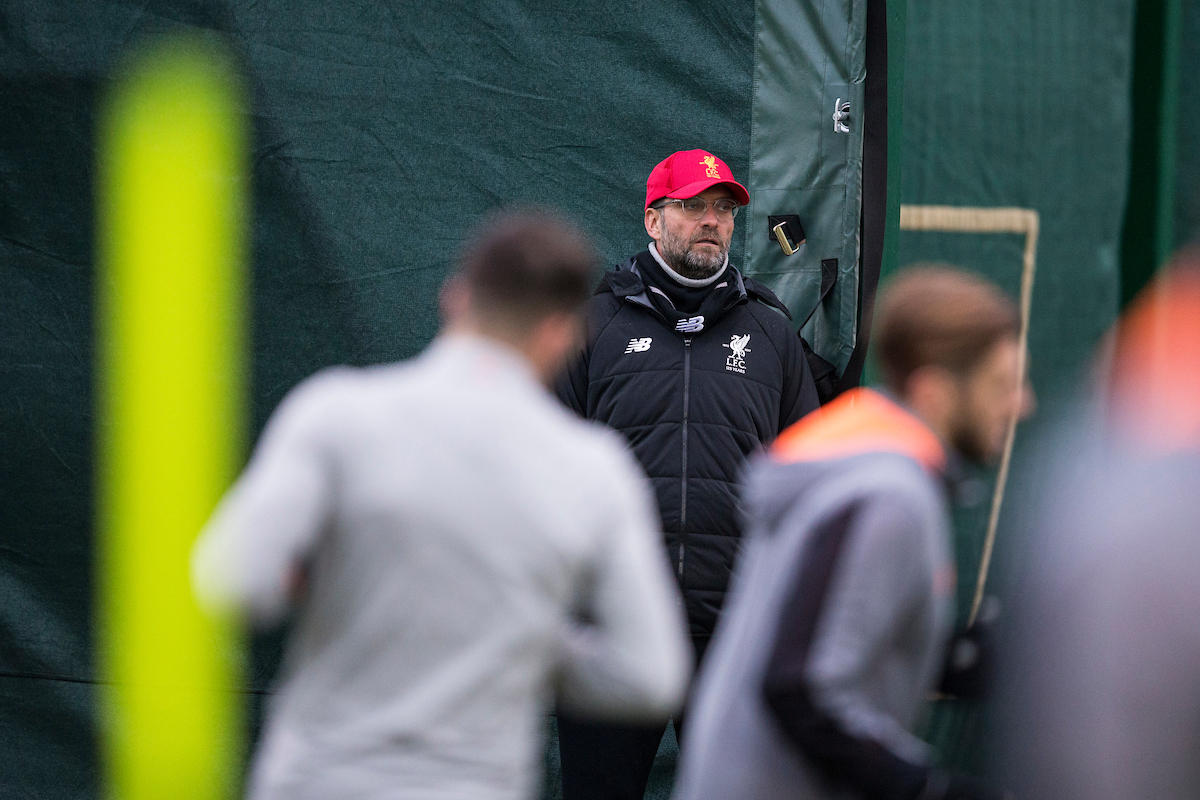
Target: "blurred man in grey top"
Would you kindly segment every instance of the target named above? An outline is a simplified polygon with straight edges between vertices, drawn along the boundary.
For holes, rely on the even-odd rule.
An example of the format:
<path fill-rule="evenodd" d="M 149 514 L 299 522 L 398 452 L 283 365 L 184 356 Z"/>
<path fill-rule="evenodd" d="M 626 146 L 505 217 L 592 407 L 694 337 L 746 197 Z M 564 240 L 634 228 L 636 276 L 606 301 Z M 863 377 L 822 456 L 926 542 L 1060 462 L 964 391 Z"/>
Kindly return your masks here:
<path fill-rule="evenodd" d="M 254 765 L 249 794 L 253 798 L 529 798 L 536 782 L 541 718 L 556 692 L 561 704 L 622 719 L 659 718 L 678 707 L 689 675 L 690 656 L 677 592 L 661 553 L 654 505 L 639 469 L 617 436 L 576 418 L 543 387 L 575 346 L 594 257 L 577 230 L 543 214 L 502 217 L 483 232 L 443 291 L 444 331 L 423 355 L 408 362 L 371 368 L 327 370 L 299 386 L 272 416 L 248 468 L 217 509 L 192 557 L 195 591 L 208 606 L 240 608 L 256 623 L 272 624 L 294 604 L 299 616 Z"/>
<path fill-rule="evenodd" d="M 930 768 L 925 745 L 910 732 L 927 694 L 939 676 L 951 623 L 955 576 L 943 481 L 954 452 L 983 460 L 1000 453 L 1009 422 L 1022 410 L 1023 387 L 1019 372 L 1018 317 L 1012 303 L 986 281 L 946 268 L 923 268 L 898 277 L 879 302 L 874 343 L 891 394 L 865 389 L 849 391 L 783 432 L 748 475 L 745 503 L 749 510 L 748 539 L 734 579 L 732 597 L 699 680 L 684 741 L 676 795 L 679 800 L 864 798 L 868 800 L 975 800 L 999 795 L 966 777 L 944 775 Z"/>
<path fill-rule="evenodd" d="M 1191 800 L 1200 796 L 1200 280 L 1200 249 L 1183 252 L 1131 305 L 1110 341 L 1111 369 L 1093 402 L 1073 409 L 1058 435 L 1049 436 L 1034 468 L 1039 471 L 1032 530 L 1010 616 L 1010 650 L 999 706 L 1006 718 L 998 736 L 1002 773 L 1023 800 Z"/>

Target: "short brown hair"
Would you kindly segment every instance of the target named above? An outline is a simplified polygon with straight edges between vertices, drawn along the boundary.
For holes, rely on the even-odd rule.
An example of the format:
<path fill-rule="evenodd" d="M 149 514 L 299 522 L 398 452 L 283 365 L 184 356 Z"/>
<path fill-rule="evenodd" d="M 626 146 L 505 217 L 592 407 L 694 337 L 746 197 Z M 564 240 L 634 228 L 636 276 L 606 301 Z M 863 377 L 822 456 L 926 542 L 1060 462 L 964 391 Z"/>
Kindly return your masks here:
<path fill-rule="evenodd" d="M 534 323 L 554 312 L 577 313 L 588 297 L 598 261 L 591 243 L 579 229 L 553 212 L 534 208 L 499 213 L 489 218 L 472 237 L 473 241 L 464 251 L 459 263 L 459 274 L 469 287 L 477 310 L 487 315 L 504 317 L 511 322 Z"/>
<path fill-rule="evenodd" d="M 889 389 L 902 395 L 913 372 L 924 366 L 939 366 L 957 374 L 964 374 L 977 365 L 1000 340 L 1019 335 L 1020 319 L 1016 306 L 998 287 L 983 278 L 949 265 L 921 264 L 906 269 L 889 283 L 876 307 L 873 348 Z"/>

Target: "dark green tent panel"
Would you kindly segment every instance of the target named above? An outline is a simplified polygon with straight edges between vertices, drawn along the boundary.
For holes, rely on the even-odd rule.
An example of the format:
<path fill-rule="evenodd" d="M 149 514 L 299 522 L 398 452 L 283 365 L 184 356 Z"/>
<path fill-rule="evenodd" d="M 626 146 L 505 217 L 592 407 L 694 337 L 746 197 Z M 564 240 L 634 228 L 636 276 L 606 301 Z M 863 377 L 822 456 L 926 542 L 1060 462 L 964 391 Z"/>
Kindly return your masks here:
<path fill-rule="evenodd" d="M 1174 223 L 1175 244 L 1196 243 L 1200 238 L 1200 2 L 1183 2 L 1179 30 L 1180 43 L 1177 146 L 1176 201 Z"/>
<path fill-rule="evenodd" d="M 1037 211 L 1040 222 L 1030 326 L 1030 376 L 1045 406 L 1079 380 L 1100 337 L 1114 320 L 1119 305 L 1121 228 L 1128 180 L 1133 1 L 1095 3 L 1084 0 L 1030 0 L 1009 4 L 939 0 L 909 5 L 905 86 L 902 204 L 990 208 L 1017 207 Z M 1020 287 L 1024 236 L 1002 233 L 955 233 L 903 231 L 898 265 L 924 261 L 948 262 L 984 273 L 1015 297 Z M 943 702 L 935 708 L 926 731 L 948 763 L 980 769 L 985 748 L 980 711 L 967 703 Z M 973 597 L 990 507 L 992 477 L 988 473 L 970 506 L 957 509 L 960 621 L 966 618 Z M 1003 596 L 1005 552 L 1021 509 L 1005 504 L 997 540 L 997 560 L 988 585 Z M 1022 464 L 1024 428 L 1019 428 L 1015 464 Z"/>
<path fill-rule="evenodd" d="M 789 304 L 801 323 L 812 317 L 803 332 L 815 351 L 837 367 L 839 373 L 845 370 L 856 341 L 859 291 L 858 272 L 861 215 L 866 54 L 866 2 L 808 3 L 764 0 L 758 3 L 750 184 L 753 193 L 745 224 L 748 271 L 769 283 Z M 807 237 L 797 253 L 788 255 L 771 235 L 771 216 L 798 215 Z M 830 271 L 822 281 L 822 268 Z"/>
<path fill-rule="evenodd" d="M 752 191 L 753 204 L 740 219 L 731 260 L 778 287 L 799 323 L 818 306 L 824 261 L 837 259 L 836 280 L 806 329 L 820 353 L 841 367 L 851 363 L 863 311 L 861 260 L 899 249 L 898 263 L 945 260 L 981 271 L 1016 292 L 1023 240 L 1011 234 L 906 233 L 882 243 L 883 212 L 863 213 L 863 196 L 888 192 L 870 162 L 869 72 L 866 31 L 874 0 L 590 4 L 493 0 L 474 4 L 280 2 L 239 3 L 12 0 L 0 9 L 0 486 L 0 796 L 98 797 L 91 633 L 93 130 L 105 83 L 129 49 L 149 36 L 199 30 L 230 47 L 244 70 L 250 98 L 253 204 L 253 431 L 294 384 L 323 365 L 402 359 L 421 350 L 436 329 L 436 293 L 467 230 L 492 208 L 516 202 L 560 207 L 595 237 L 607 262 L 614 263 L 646 246 L 641 209 L 645 176 L 673 150 L 701 147 L 719 154 Z M 904 204 L 1033 208 L 1041 219 L 1031 331 L 1032 380 L 1044 397 L 1072 384 L 1118 308 L 1122 220 L 1128 181 L 1133 0 L 1024 0 L 1001 7 L 978 0 L 927 0 L 905 4 L 891 0 L 888 63 L 892 72 L 891 151 L 902 154 L 899 200 Z M 1196 196 L 1197 62 L 1196 36 L 1183 36 L 1178 196 Z M 981 719 L 972 708 L 938 708 L 928 727 L 947 761 L 978 765 Z M 964 605 L 977 560 L 986 503 L 960 511 Z M 256 699 L 266 691 L 279 654 L 277 638 L 258 640 L 245 688 Z M 809 238 L 789 257 L 768 236 L 768 214 L 800 215 Z M 1176 233 L 1196 230 L 1199 204 L 1178 201 Z M 1187 2 L 1183 29 L 1197 31 L 1197 3 Z M 846 131 L 834 130 L 833 113 L 847 102 Z"/>

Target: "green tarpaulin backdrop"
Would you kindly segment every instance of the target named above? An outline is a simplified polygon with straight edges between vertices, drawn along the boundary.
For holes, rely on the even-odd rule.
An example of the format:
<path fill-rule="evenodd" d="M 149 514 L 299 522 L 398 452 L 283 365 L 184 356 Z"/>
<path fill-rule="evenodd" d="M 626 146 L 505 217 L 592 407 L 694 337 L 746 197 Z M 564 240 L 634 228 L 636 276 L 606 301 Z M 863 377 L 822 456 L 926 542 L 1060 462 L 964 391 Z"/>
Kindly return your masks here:
<path fill-rule="evenodd" d="M 434 334 L 436 292 L 467 229 L 492 207 L 522 201 L 561 207 L 594 236 L 611 264 L 646 246 L 641 207 L 645 175 L 675 149 L 702 147 L 716 152 L 751 186 L 756 206 L 740 222 L 732 259 L 743 265 L 750 235 L 754 270 L 779 286 L 800 318 L 812 309 L 822 258 L 839 257 L 839 293 L 815 325 L 842 332 L 819 340 L 824 353 L 844 365 L 857 308 L 858 206 L 863 55 L 858 37 L 866 2 L 663 2 L 612 4 L 485 2 L 470 4 L 354 2 L 103 2 L 0 2 L 0 560 L 0 797 L 97 797 L 91 646 L 93 127 L 104 82 L 127 49 L 147 35 L 196 28 L 223 37 L 241 60 L 251 94 L 253 213 L 253 421 L 255 433 L 289 387 L 323 365 L 399 359 L 416 353 Z M 1031 341 L 1033 381 L 1044 397 L 1072 382 L 1118 308 L 1121 223 L 1128 179 L 1133 0 L 1028 0 L 1000 5 L 973 0 L 908 0 L 903 95 L 901 199 L 904 203 L 1027 207 L 1042 215 Z M 897 261 L 946 260 L 981 270 L 1015 292 L 1021 261 L 1021 239 L 1010 235 L 904 233 Z M 1200 172 L 1196 143 L 1200 35 L 1184 38 L 1179 196 L 1193 197 Z M 975 709 L 941 708 L 928 729 L 951 763 L 974 764 L 980 750 Z M 767 239 L 763 215 L 777 210 L 802 214 L 811 238 L 794 269 Z M 962 510 L 964 593 L 972 581 L 985 509 Z M 277 658 L 277 640 L 262 639 L 256 648 L 247 687 L 262 696 Z M 831 114 L 843 88 L 850 99 L 850 134 L 833 134 Z M 1176 230 L 1195 230 L 1200 203 L 1179 203 Z M 1199 31 L 1197 3 L 1188 2 L 1184 27 Z M 843 31 L 840 40 L 805 35 L 823 25 Z"/>

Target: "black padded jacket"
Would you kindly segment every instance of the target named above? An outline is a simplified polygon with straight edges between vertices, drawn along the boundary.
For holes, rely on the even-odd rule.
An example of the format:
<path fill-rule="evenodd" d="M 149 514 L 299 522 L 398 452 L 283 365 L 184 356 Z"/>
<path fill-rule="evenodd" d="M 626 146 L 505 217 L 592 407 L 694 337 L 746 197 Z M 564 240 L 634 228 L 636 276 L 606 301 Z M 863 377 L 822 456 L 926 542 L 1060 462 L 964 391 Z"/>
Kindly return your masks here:
<path fill-rule="evenodd" d="M 691 635 L 700 643 L 712 635 L 739 546 L 740 535 L 737 484 L 745 459 L 818 404 L 817 394 L 800 339 L 788 323 L 786 306 L 768 289 L 730 267 L 693 314 L 671 314 L 649 296 L 648 276 L 655 272 L 643 264 L 653 257 L 646 251 L 606 273 L 588 307 L 588 336 L 584 352 L 559 379 L 556 390 L 563 401 L 581 415 L 612 427 L 624 434 L 655 488 L 669 557 L 684 596 Z"/>

